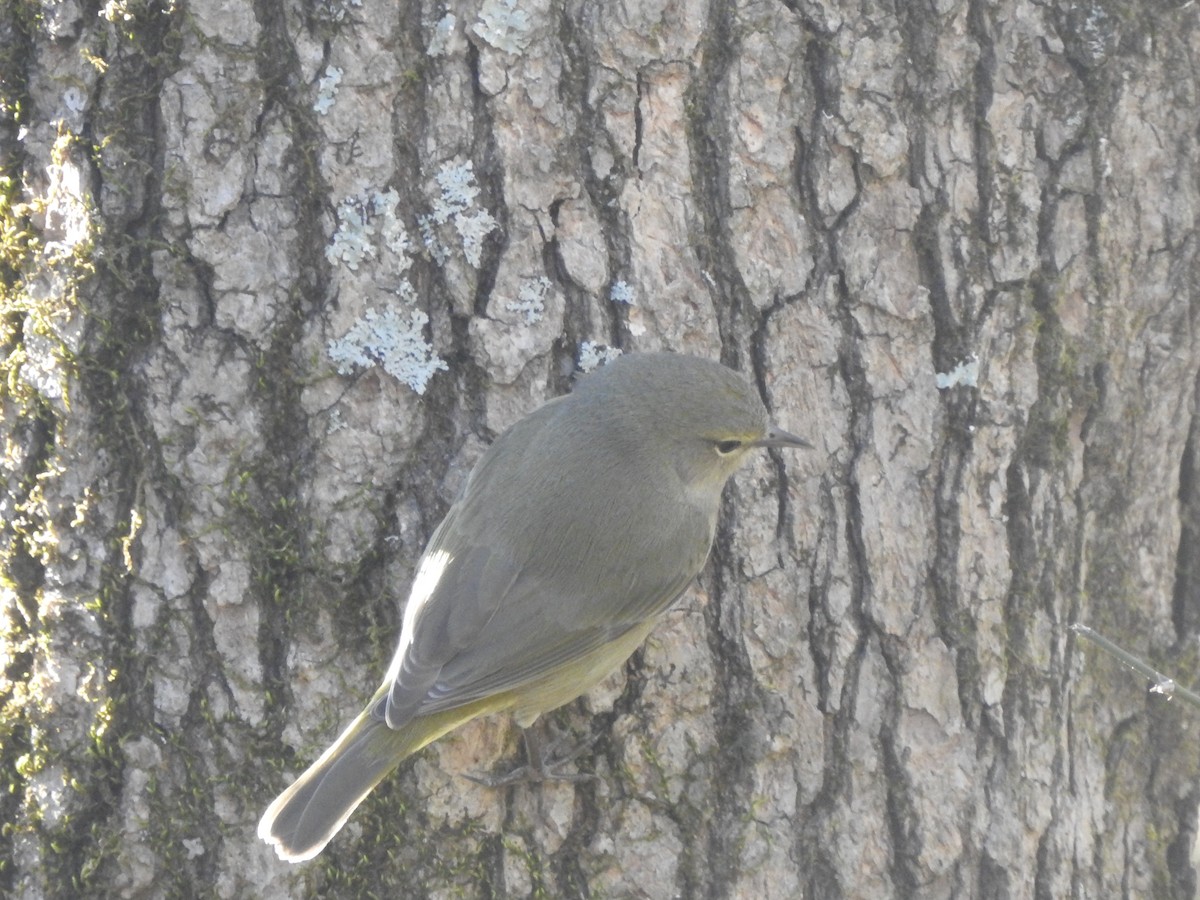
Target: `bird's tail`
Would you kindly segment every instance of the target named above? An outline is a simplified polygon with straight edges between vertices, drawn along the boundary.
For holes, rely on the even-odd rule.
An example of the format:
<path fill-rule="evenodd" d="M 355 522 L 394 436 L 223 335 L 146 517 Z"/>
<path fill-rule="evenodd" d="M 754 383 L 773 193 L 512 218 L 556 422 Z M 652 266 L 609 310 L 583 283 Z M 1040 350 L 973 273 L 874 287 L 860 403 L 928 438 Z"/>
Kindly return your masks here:
<path fill-rule="evenodd" d="M 372 789 L 404 759 L 482 710 L 466 708 L 414 719 L 397 729 L 390 728 L 381 720 L 371 715 L 372 701 L 327 750 L 289 787 L 272 802 L 259 821 L 258 836 L 274 847 L 280 859 L 294 863 L 310 859 L 321 851 Z"/>

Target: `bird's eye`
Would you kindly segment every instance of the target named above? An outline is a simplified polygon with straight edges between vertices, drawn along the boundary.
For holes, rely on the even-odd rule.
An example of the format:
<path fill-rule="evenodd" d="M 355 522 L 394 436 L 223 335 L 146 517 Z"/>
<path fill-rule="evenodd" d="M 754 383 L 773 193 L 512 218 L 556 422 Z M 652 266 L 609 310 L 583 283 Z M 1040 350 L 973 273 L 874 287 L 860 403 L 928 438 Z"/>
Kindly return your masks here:
<path fill-rule="evenodd" d="M 718 441 L 715 446 L 718 454 L 723 456 L 728 455 L 741 447 L 744 443 L 739 440 L 725 440 L 723 441 Z"/>

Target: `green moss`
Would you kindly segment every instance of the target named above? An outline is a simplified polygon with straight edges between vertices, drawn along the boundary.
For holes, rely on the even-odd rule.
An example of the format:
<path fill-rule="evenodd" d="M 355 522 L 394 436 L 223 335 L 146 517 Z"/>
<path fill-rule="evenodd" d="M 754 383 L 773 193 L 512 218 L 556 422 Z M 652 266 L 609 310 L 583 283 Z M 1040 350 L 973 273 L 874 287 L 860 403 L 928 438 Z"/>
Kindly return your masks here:
<path fill-rule="evenodd" d="M 51 636 L 42 623 L 45 569 L 57 556 L 59 532 L 70 521 L 49 488 L 62 472 L 59 449 L 64 440 L 62 414 L 70 405 L 69 390 L 76 373 L 74 356 L 61 334 L 61 324 L 79 314 L 79 294 L 91 277 L 92 238 L 84 234 L 71 246 L 46 247 L 32 223 L 54 203 L 72 202 L 54 182 L 47 197 L 22 199 L 16 169 L 20 161 L 12 160 L 0 176 L 0 402 L 14 423 L 6 434 L 10 464 L 7 488 L 13 500 L 14 514 L 0 524 L 0 578 L 11 598 L 0 639 L 6 650 L 7 666 L 0 674 L 0 819 L 7 823 L 0 835 L 0 892 L 12 886 L 12 841 L 20 834 L 39 834 L 50 869 L 69 843 L 62 836 L 72 824 L 69 814 L 49 828 L 29 791 L 31 780 L 53 774 L 52 765 L 60 766 L 67 789 L 87 780 L 89 761 L 63 757 L 51 743 L 56 737 L 52 730 L 37 725 L 54 710 L 36 675 L 54 665 Z M 52 148 L 51 162 L 60 168 L 73 164 L 79 142 L 62 128 Z M 0 102 L 10 114 L 19 114 L 19 102 L 6 94 Z M 25 369 L 37 355 L 39 376 L 34 379 Z M 92 211 L 84 204 L 79 218 L 89 222 Z M 53 383 L 47 380 L 46 362 L 52 361 Z M 36 352 L 28 343 L 38 338 Z"/>
<path fill-rule="evenodd" d="M 430 831 L 420 814 L 411 814 L 398 799 L 399 790 L 395 782 L 382 784 L 354 815 L 353 826 L 362 836 L 352 843 L 335 841 L 319 858 L 319 868 L 309 886 L 313 896 L 378 897 L 383 898 L 436 896 L 471 898 L 490 896 L 488 885 L 498 885 L 504 847 L 499 836 L 488 833 L 480 824 L 471 821 Z"/>

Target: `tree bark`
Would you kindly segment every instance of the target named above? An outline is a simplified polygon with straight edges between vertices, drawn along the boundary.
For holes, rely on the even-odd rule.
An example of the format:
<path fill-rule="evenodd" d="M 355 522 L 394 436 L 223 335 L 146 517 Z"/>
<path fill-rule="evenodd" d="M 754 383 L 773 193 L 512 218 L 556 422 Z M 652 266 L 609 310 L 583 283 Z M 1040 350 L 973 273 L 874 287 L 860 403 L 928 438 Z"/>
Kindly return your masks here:
<path fill-rule="evenodd" d="M 1200 713 L 1156 692 L 1068 629 L 1082 621 L 1193 685 L 1200 632 L 1200 428 L 1196 419 L 1200 90 L 1200 5 L 1174 2 L 915 2 L 475 0 L 443 4 L 376 0 L 9 1 L 0 16 L 0 135 L 4 373 L 0 655 L 0 893 L 18 897 L 1195 897 L 1200 813 Z M 569 743 L 595 738 L 574 764 L 599 780 L 488 790 L 460 776 L 519 763 L 519 735 L 505 720 L 476 721 L 419 754 L 376 790 L 315 862 L 286 866 L 253 833 L 264 806 L 362 708 L 389 661 L 414 562 L 478 456 L 499 431 L 569 384 L 604 349 L 668 349 L 718 358 L 755 378 L 777 421 L 816 444 L 808 454 L 764 455 L 732 481 L 706 572 L 620 674 L 549 718 Z"/>

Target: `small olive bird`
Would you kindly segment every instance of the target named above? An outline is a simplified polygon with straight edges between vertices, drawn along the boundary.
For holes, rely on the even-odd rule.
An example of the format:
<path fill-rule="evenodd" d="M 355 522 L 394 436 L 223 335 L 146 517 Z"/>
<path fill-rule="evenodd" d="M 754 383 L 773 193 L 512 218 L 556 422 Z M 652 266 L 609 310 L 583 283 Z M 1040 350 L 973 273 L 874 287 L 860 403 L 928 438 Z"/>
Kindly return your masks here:
<path fill-rule="evenodd" d="M 716 362 L 670 353 L 626 354 L 581 379 L 571 394 L 551 400 L 503 433 L 476 463 L 461 494 L 433 534 L 416 568 L 395 655 L 378 691 L 334 743 L 266 809 L 257 832 L 286 861 L 308 860 L 321 851 L 370 791 L 405 758 L 472 718 L 507 710 L 522 727 L 587 691 L 630 656 L 704 565 L 715 534 L 721 494 L 726 481 L 756 448 L 809 447 L 805 441 L 771 425 L 762 400 L 746 378 Z"/>

